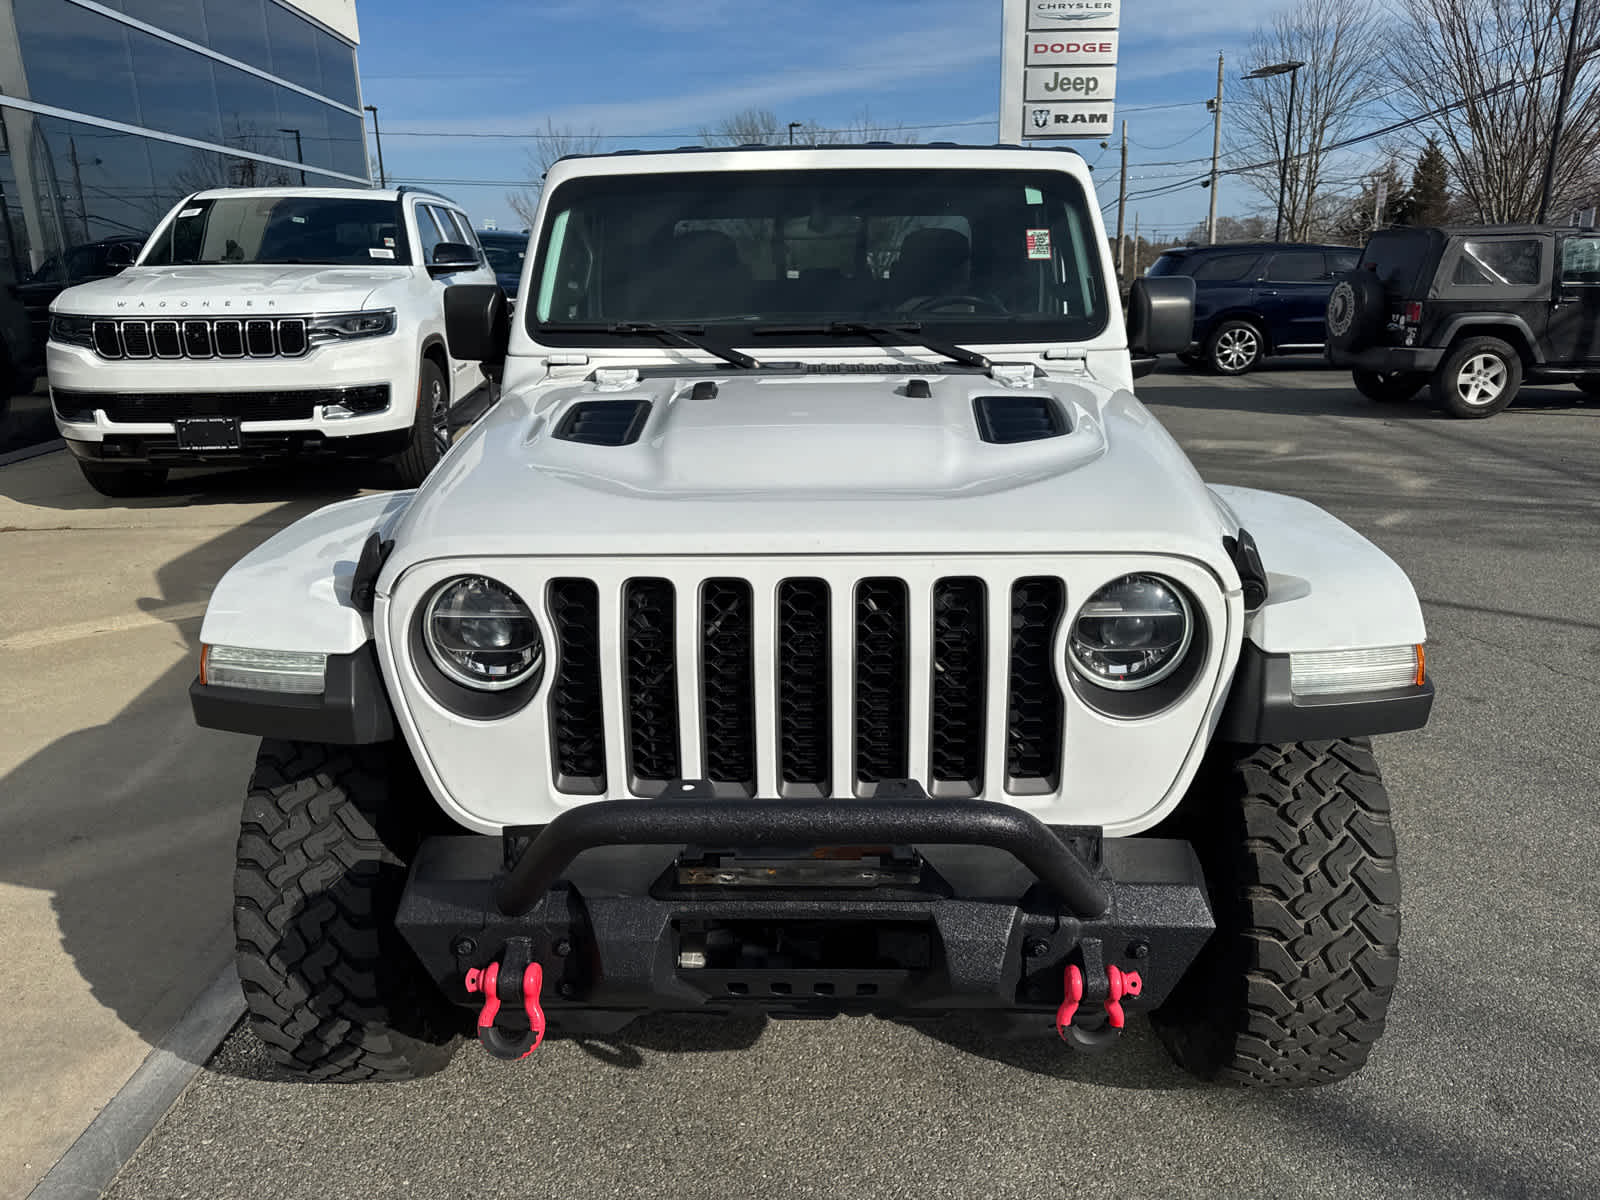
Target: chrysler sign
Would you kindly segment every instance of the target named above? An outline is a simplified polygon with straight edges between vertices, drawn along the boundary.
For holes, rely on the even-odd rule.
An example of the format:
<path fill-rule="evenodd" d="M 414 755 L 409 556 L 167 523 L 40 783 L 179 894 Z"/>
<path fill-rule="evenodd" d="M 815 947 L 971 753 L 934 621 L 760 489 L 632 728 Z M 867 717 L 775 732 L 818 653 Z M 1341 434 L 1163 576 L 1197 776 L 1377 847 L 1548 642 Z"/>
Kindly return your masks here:
<path fill-rule="evenodd" d="M 1004 0 L 1000 135 L 1002 142 L 1071 138 L 1105 138 L 1111 134 L 1119 35 L 1120 0 Z"/>

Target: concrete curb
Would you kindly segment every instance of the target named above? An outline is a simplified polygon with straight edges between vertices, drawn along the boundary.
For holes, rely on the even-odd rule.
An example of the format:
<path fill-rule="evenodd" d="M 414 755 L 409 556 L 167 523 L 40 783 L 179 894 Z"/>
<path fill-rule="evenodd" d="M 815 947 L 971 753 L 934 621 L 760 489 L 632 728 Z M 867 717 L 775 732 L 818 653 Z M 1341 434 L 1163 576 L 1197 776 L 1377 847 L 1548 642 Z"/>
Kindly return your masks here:
<path fill-rule="evenodd" d="M 119 1091 L 29 1195 L 29 1200 L 97 1200 L 243 1015 L 244 1002 L 235 968 L 230 964 L 213 981 Z"/>
<path fill-rule="evenodd" d="M 3 466 L 37 457 L 64 449 L 64 441 L 58 438 L 53 440 L 11 451 L 0 454 L 0 466 Z"/>

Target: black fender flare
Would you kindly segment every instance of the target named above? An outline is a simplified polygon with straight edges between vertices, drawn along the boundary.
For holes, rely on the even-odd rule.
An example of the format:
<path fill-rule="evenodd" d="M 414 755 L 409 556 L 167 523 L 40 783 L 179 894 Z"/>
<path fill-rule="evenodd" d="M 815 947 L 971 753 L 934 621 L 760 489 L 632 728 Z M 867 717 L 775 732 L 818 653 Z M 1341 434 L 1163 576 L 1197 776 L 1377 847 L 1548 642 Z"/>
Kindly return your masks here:
<path fill-rule="evenodd" d="M 1523 353 L 1529 363 L 1538 364 L 1546 360 L 1539 346 L 1539 340 L 1524 318 L 1513 313 L 1489 312 L 1458 314 L 1448 318 L 1429 341 L 1447 348 L 1461 336 L 1483 329 L 1510 329 L 1516 332 L 1523 344 L 1514 347 Z"/>

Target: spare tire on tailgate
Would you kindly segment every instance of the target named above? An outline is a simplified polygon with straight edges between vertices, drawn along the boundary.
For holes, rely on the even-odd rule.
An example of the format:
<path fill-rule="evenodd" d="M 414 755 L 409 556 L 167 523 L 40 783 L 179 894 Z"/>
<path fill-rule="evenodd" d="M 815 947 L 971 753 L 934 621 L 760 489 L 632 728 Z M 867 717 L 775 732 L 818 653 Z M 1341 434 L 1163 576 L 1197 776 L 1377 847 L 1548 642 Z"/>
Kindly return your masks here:
<path fill-rule="evenodd" d="M 1353 348 L 1369 344 L 1377 339 L 1387 319 L 1387 301 L 1382 283 L 1373 272 L 1359 269 L 1348 273 L 1335 285 L 1329 299 L 1326 312 L 1326 327 L 1328 343 L 1339 348 Z"/>

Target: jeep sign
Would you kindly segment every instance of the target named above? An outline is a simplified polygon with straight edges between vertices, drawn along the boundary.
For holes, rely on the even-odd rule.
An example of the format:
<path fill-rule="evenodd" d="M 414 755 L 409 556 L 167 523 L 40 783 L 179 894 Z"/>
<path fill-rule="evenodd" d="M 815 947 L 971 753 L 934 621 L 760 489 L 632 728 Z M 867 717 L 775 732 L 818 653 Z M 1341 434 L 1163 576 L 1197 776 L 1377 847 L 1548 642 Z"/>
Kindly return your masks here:
<path fill-rule="evenodd" d="M 1004 0 L 1000 134 L 1002 142 L 1070 138 L 1103 138 L 1110 135 L 1113 120 L 1120 0 Z"/>

